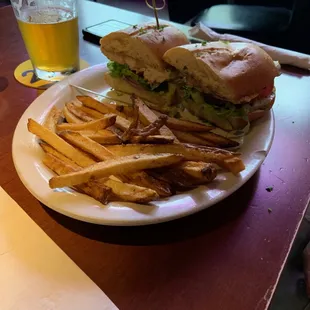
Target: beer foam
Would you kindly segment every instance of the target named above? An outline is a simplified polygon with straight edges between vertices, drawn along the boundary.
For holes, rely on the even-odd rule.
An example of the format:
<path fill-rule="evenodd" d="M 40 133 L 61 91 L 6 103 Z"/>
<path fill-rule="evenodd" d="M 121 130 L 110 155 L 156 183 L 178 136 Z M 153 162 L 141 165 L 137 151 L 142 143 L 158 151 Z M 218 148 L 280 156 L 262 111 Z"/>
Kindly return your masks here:
<path fill-rule="evenodd" d="M 67 21 L 73 18 L 73 13 L 69 10 L 64 8 L 50 7 L 43 8 L 39 8 L 33 7 L 35 8 L 30 8 L 21 12 L 20 17 L 21 20 L 25 22 L 37 24 L 52 24 Z"/>

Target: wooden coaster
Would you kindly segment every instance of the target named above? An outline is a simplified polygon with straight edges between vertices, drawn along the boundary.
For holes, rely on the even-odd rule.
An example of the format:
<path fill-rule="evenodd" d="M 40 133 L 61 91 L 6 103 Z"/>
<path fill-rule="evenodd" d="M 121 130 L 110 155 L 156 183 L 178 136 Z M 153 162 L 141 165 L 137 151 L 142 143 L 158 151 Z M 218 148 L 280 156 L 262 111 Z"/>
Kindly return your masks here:
<path fill-rule="evenodd" d="M 56 81 L 50 81 L 42 80 L 39 78 L 34 74 L 34 70 L 32 64 L 30 60 L 28 60 L 22 63 L 15 69 L 14 74 L 15 79 L 20 83 L 28 87 L 44 90 L 48 88 L 52 85 L 58 82 Z M 85 60 L 81 59 L 80 60 L 80 70 L 87 68 L 89 65 Z"/>

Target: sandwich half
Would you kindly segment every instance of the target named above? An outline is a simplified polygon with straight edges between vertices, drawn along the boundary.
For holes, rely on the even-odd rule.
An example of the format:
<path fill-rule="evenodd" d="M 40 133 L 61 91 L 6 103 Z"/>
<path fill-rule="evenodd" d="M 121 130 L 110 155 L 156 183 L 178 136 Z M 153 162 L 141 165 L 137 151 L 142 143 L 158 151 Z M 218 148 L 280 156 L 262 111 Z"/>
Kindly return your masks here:
<path fill-rule="evenodd" d="M 176 85 L 169 82 L 175 77 L 175 69 L 162 60 L 164 53 L 171 48 L 189 43 L 186 35 L 170 24 L 162 23 L 158 30 L 155 23 L 147 23 L 149 24 L 137 25 L 129 27 L 121 31 L 113 32 L 102 38 L 100 42 L 102 52 L 110 61 L 108 65 L 109 72 L 105 73 L 105 80 L 113 89 L 123 92 L 131 94 L 133 93 L 157 106 L 162 106 L 162 110 L 166 107 L 173 105 L 175 103 Z"/>
<path fill-rule="evenodd" d="M 280 74 L 279 65 L 272 60 L 269 55 L 258 46 L 247 43 L 228 43 L 219 41 L 199 44 L 191 44 L 172 48 L 164 54 L 163 59 L 169 64 L 177 69 L 182 77 L 178 82 L 179 96 L 183 106 L 190 112 L 203 121 L 209 122 L 227 131 L 242 129 L 252 120 L 262 117 L 272 106 L 275 100 L 274 78 Z"/>

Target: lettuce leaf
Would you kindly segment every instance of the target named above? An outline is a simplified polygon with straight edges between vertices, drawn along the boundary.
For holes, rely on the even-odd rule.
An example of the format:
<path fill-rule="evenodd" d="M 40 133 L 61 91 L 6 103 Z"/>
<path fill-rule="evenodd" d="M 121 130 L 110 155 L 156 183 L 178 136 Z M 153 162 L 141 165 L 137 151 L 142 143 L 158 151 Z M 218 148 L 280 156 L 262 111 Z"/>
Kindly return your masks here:
<path fill-rule="evenodd" d="M 125 64 L 121 64 L 113 61 L 110 61 L 107 65 L 111 75 L 116 78 L 120 78 L 124 77 L 129 78 L 139 83 L 142 87 L 146 89 L 146 90 L 159 92 L 163 91 L 164 92 L 168 91 L 168 83 L 164 82 L 160 84 L 156 83 L 157 84 L 149 84 L 147 80 L 146 80 L 141 76 L 130 70 L 129 66 Z"/>
<path fill-rule="evenodd" d="M 195 103 L 204 105 L 205 107 L 206 108 L 214 113 L 219 117 L 227 118 L 230 117 L 241 117 L 247 120 L 248 111 L 247 110 L 247 105 L 242 105 L 238 106 L 228 102 L 223 102 L 223 104 L 221 105 L 217 105 L 211 104 L 207 102 L 206 101 L 204 96 L 203 93 L 192 87 L 187 86 L 183 86 L 182 89 L 183 93 L 183 97 L 186 101 L 186 99 L 190 99 L 194 101 Z"/>

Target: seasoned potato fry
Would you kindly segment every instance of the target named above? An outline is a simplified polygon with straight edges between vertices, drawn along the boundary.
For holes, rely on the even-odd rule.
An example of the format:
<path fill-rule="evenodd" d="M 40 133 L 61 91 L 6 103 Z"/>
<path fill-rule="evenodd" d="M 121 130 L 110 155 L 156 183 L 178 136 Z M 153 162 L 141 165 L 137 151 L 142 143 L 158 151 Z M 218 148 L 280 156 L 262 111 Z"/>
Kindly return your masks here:
<path fill-rule="evenodd" d="M 239 146 L 239 143 L 235 141 L 224 137 L 211 132 L 198 133 L 198 132 L 194 134 L 194 135 L 207 141 L 208 141 L 218 147 L 226 148 L 235 147 Z"/>
<path fill-rule="evenodd" d="M 170 117 L 168 117 L 167 122 L 167 124 L 166 124 L 168 128 L 186 132 L 208 132 L 213 129 L 214 129 L 214 127 L 210 125 L 204 125 L 202 124 L 189 121 Z M 159 112 L 153 110 L 154 113 L 158 116 L 163 114 Z"/>
<path fill-rule="evenodd" d="M 207 141 L 197 136 L 196 136 L 189 132 L 178 131 L 176 130 L 172 130 L 172 131 L 174 134 L 181 142 L 194 144 L 206 146 L 216 146 L 214 143 Z"/>
<path fill-rule="evenodd" d="M 103 203 L 107 203 L 111 193 L 118 196 L 115 198 L 132 202 L 147 202 L 158 197 L 158 195 L 148 188 L 141 187 L 143 185 L 137 186 L 132 184 L 124 183 L 120 184 L 121 180 L 114 176 L 110 176 L 111 180 L 107 179 L 102 179 L 90 181 L 88 183 L 74 186 L 80 192 L 87 194 Z M 46 166 L 57 174 L 60 175 L 66 174 L 80 170 L 81 168 L 76 164 L 48 145 L 42 143 L 42 147 L 47 153 L 43 161 Z M 136 180 L 140 173 L 134 173 Z M 160 193 L 164 192 L 163 188 Z M 162 187 L 164 186 L 160 183 Z"/>
<path fill-rule="evenodd" d="M 119 158 L 115 158 L 104 161 L 83 169 L 77 172 L 52 178 L 49 182 L 51 188 L 63 187 L 68 186 L 72 186 L 88 182 L 91 179 L 96 179 L 112 175 L 116 175 L 120 173 L 125 175 L 132 172 L 172 165 L 179 162 L 183 160 L 183 156 L 175 154 L 170 154 L 164 153 L 155 155 L 151 154 L 143 154 L 127 156 Z"/>
<path fill-rule="evenodd" d="M 122 141 L 123 142 L 127 142 L 134 134 L 134 130 L 136 130 L 139 125 L 139 116 L 138 107 L 135 106 L 134 109 L 134 115 L 129 126 L 123 133 L 120 137 Z"/>
<path fill-rule="evenodd" d="M 178 154 L 182 154 L 187 160 L 200 161 L 206 161 L 204 160 L 199 160 L 199 158 L 212 159 L 217 157 L 224 160 L 225 159 L 236 157 L 240 153 L 237 153 L 226 150 L 219 149 L 211 147 L 198 147 L 195 145 L 187 144 L 183 144 L 170 144 L 166 145 L 154 144 L 135 144 L 119 145 L 107 146 L 108 151 L 109 150 L 117 156 L 125 156 L 137 154 L 153 154 L 166 152 L 167 153 Z M 195 158 L 190 160 L 190 157 Z"/>
<path fill-rule="evenodd" d="M 56 125 L 61 116 L 62 112 L 62 111 L 55 106 L 53 106 L 49 112 L 43 124 L 43 126 L 49 129 L 50 131 L 55 132 L 56 130 Z"/>
<path fill-rule="evenodd" d="M 103 118 L 79 124 L 75 124 L 65 123 L 57 125 L 57 130 L 60 131 L 70 130 L 73 131 L 79 131 L 86 130 L 97 131 L 101 129 L 104 129 L 114 124 L 116 119 L 116 115 L 114 114 L 106 114 Z"/>
<path fill-rule="evenodd" d="M 78 124 L 82 124 L 84 122 L 68 110 L 69 109 L 65 106 L 63 109 L 63 113 L 65 118 L 68 123 Z"/>
<path fill-rule="evenodd" d="M 93 141 L 86 137 L 81 136 L 78 132 L 63 132 L 59 135 L 72 144 L 91 154 L 102 161 L 115 156 L 103 146 Z M 169 185 L 159 181 L 150 176 L 142 171 L 131 174 L 130 177 L 126 177 L 127 182 L 140 186 L 149 188 L 155 190 L 160 196 L 165 197 L 171 195 L 171 190 L 169 189 Z M 138 196 L 134 196 L 130 201 L 135 201 L 142 200 Z M 121 197 L 120 195 L 113 190 L 113 193 Z M 120 178 L 124 181 L 124 175 Z M 130 190 L 134 189 L 131 185 Z M 122 195 L 122 200 L 124 197 Z M 136 191 L 139 192 L 139 190 Z"/>
<path fill-rule="evenodd" d="M 113 108 L 114 108 L 118 111 L 129 117 L 132 117 L 133 115 L 133 107 L 131 105 L 119 104 L 116 98 L 116 104 L 111 104 Z"/>
<path fill-rule="evenodd" d="M 79 109 L 80 108 L 76 106 L 72 103 L 67 103 L 66 106 L 69 111 L 77 117 L 83 121 L 88 122 L 93 121 L 95 118 L 92 117 L 86 113 Z"/>
<path fill-rule="evenodd" d="M 210 163 L 200 162 L 191 161 L 187 161 L 181 163 L 177 165 L 177 169 L 181 170 L 183 173 L 189 176 L 194 179 L 194 184 L 199 184 L 208 183 L 212 181 L 216 176 L 217 175 L 217 171 L 214 165 Z"/>
<path fill-rule="evenodd" d="M 223 168 L 225 168 L 231 172 L 236 175 L 237 174 L 245 169 L 245 166 L 242 160 L 238 157 L 235 157 L 231 158 L 225 159 L 222 165 Z"/>
<path fill-rule="evenodd" d="M 120 115 L 124 117 L 127 119 L 129 117 L 133 116 L 133 109 L 131 106 L 127 106 L 118 104 L 110 104 L 112 110 L 111 113 L 117 111 L 123 114 Z M 86 113 L 96 118 L 101 118 L 103 114 L 91 108 L 90 108 L 83 105 L 80 108 Z M 101 114 L 101 116 L 95 113 L 92 112 L 94 111 Z M 89 111 L 90 110 L 92 111 Z"/>
<path fill-rule="evenodd" d="M 70 159 L 71 159 L 81 167 L 86 167 L 91 165 L 96 162 L 86 154 L 75 148 L 57 135 L 51 131 L 41 125 L 32 119 L 28 119 L 28 131 L 32 133 L 64 155 Z"/>
<path fill-rule="evenodd" d="M 120 116 L 124 118 L 128 117 L 126 115 L 118 109 L 116 104 L 107 103 L 98 101 L 91 97 L 85 96 L 77 96 L 77 98 L 81 103 L 82 101 L 83 105 L 89 108 L 94 109 L 104 114 L 110 113 L 119 115 Z"/>
<path fill-rule="evenodd" d="M 209 183 L 215 179 L 217 172 L 215 167 L 210 166 L 208 169 L 208 176 L 207 176 L 203 178 L 196 178 L 190 175 L 185 171 L 182 169 L 177 168 L 179 167 L 167 169 L 166 170 L 162 169 L 154 170 L 151 172 L 153 176 L 171 184 L 175 189 L 179 190 L 183 190 L 187 188 L 191 188 L 196 186 L 199 185 Z"/>
<path fill-rule="evenodd" d="M 130 175 L 129 182 L 137 185 L 152 189 L 152 190 L 156 191 L 159 196 L 162 197 L 168 197 L 172 195 L 172 189 L 168 182 L 165 182 L 157 179 L 153 177 L 147 173 L 143 171 L 139 171 L 141 172 L 137 172 Z"/>
<path fill-rule="evenodd" d="M 139 109 L 140 121 L 146 126 L 154 122 L 158 118 L 152 110 L 145 105 L 143 101 L 135 96 L 132 96 L 133 103 L 139 107 Z M 166 136 L 172 136 L 176 142 L 177 141 L 179 140 L 176 137 L 172 132 L 167 126 L 162 126 L 159 130 L 159 134 Z"/>
<path fill-rule="evenodd" d="M 80 166 L 73 162 L 73 161 L 62 154 L 48 144 L 44 142 L 40 142 L 39 144 L 45 153 L 49 154 L 57 158 L 63 162 L 70 165 L 75 169 L 77 170 L 80 169 Z"/>
<path fill-rule="evenodd" d="M 105 145 L 110 145 L 121 144 L 122 142 L 120 138 L 115 133 L 108 130 L 103 129 L 96 132 L 90 131 L 79 131 L 80 134 L 87 137 L 96 142 Z"/>
<path fill-rule="evenodd" d="M 103 183 L 107 186 L 112 190 L 113 194 L 114 194 L 120 199 L 126 201 L 142 203 L 146 203 L 155 199 L 159 197 L 156 191 L 153 190 L 149 188 L 143 187 L 137 185 L 125 183 L 110 179 L 108 179 Z"/>
<path fill-rule="evenodd" d="M 123 142 L 127 142 L 131 137 L 135 135 L 143 137 L 146 137 L 154 134 L 163 127 L 166 121 L 166 117 L 162 116 L 161 116 L 147 126 L 143 128 L 131 128 L 136 122 L 136 127 L 138 124 L 138 119 L 131 123 L 129 129 L 125 131 L 121 138 Z"/>
<path fill-rule="evenodd" d="M 128 144 L 126 145 L 119 145 L 107 146 L 107 149 L 111 151 L 114 155 L 119 156 L 126 156 L 134 154 L 154 154 L 161 153 L 165 152 L 173 154 L 179 154 L 183 155 L 186 160 L 193 161 L 200 161 L 212 163 L 216 163 L 223 168 L 227 169 L 235 174 L 239 173 L 240 171 L 244 170 L 244 165 L 241 159 L 237 155 L 239 154 L 229 151 L 215 148 L 203 147 L 197 147 L 196 145 L 184 144 L 167 144 L 163 145 L 155 144 Z"/>
<path fill-rule="evenodd" d="M 138 143 L 163 144 L 169 144 L 174 142 L 174 138 L 171 136 L 153 135 L 149 136 L 145 136 L 147 137 L 141 136 L 134 136 L 130 138 L 130 142 L 133 143 Z"/>
<path fill-rule="evenodd" d="M 120 129 L 120 130 L 124 131 L 128 129 L 130 125 L 130 121 L 129 121 L 126 119 L 122 117 L 118 116 L 116 118 L 115 124 L 114 124 L 116 128 Z"/>
<path fill-rule="evenodd" d="M 111 189 L 99 182 L 95 181 L 91 181 L 87 183 L 75 186 L 76 189 L 81 192 L 86 194 L 103 203 L 107 203 L 109 199 L 108 199 L 111 193 Z M 65 162 L 47 152 L 43 160 L 44 165 L 57 174 L 60 175 L 66 174 L 78 171 L 80 169 L 67 162 Z"/>
<path fill-rule="evenodd" d="M 162 181 L 155 178 L 148 173 L 144 171 L 138 171 L 140 172 L 136 172 L 129 174 L 131 175 L 121 175 L 120 177 L 122 181 L 128 183 L 133 184 L 144 187 L 149 188 L 157 192 L 157 194 L 161 197 L 167 197 L 171 195 L 172 191 L 171 187 L 170 186 L 167 182 Z"/>
<path fill-rule="evenodd" d="M 95 119 L 99 119 L 104 117 L 104 114 L 97 111 L 93 109 L 87 107 L 83 105 L 81 106 L 79 106 L 78 109 L 83 112 L 92 117 Z"/>
<path fill-rule="evenodd" d="M 98 143 L 85 136 L 84 136 L 77 132 L 64 131 L 59 134 L 60 136 L 73 145 L 78 147 L 84 151 L 89 153 L 99 159 L 103 161 L 109 158 L 110 158 L 114 157 L 112 152 L 111 152 L 105 148 L 105 147 Z"/>
<path fill-rule="evenodd" d="M 103 114 L 111 113 L 111 110 L 105 105 L 91 97 L 87 96 L 77 96 L 76 98 L 85 106 L 89 108 L 93 109 L 102 113 Z"/>
<path fill-rule="evenodd" d="M 117 110 L 112 104 L 103 103 L 96 100 L 90 97 L 84 96 L 77 96 L 77 99 L 83 103 L 84 107 L 83 106 L 81 107 L 84 112 L 87 113 L 93 117 L 98 118 L 99 114 L 98 113 L 105 114 L 110 113 L 117 114 L 117 117 L 115 122 L 115 126 L 120 129 L 124 131 L 129 128 L 130 124 L 130 122 L 126 119 L 126 115 L 125 115 Z M 93 112 L 94 110 L 99 113 Z M 89 109 L 85 109 L 85 108 L 85 107 Z"/>

